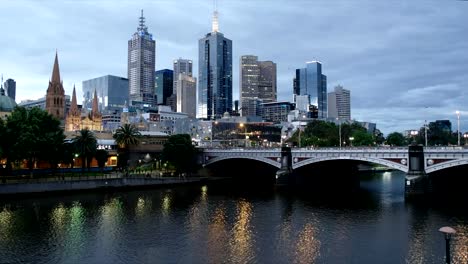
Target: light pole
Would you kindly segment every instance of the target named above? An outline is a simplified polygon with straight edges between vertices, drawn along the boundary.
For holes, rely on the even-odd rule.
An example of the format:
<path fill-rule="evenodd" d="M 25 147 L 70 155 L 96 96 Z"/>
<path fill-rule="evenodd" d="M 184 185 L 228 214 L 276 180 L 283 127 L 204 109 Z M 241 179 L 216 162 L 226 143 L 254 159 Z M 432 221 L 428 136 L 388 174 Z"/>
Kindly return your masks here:
<path fill-rule="evenodd" d="M 298 143 L 300 149 L 301 147 L 301 128 L 299 124 L 298 129 L 299 130 L 298 133 L 299 131 L 298 139 L 299 143 L 298 141 L 299 145 Z"/>
<path fill-rule="evenodd" d="M 416 145 L 416 136 L 418 135 L 418 131 L 416 130 L 411 130 L 410 132 L 411 136 L 413 139 L 413 140 L 412 144 L 415 145 Z"/>
<path fill-rule="evenodd" d="M 337 117 L 336 119 L 339 125 L 339 147 L 341 150 L 342 145 L 341 132 L 341 123 L 339 118 Z"/>
<path fill-rule="evenodd" d="M 245 147 L 247 147 L 247 141 L 249 137 L 248 138 L 247 132 L 247 128 L 245 124 L 244 123 L 240 123 L 239 127 L 240 126 L 242 128 L 244 128 L 245 142 Z"/>
<path fill-rule="evenodd" d="M 439 229 L 439 231 L 443 233 L 445 235 L 446 245 L 446 263 L 449 264 L 450 264 L 451 260 L 450 253 L 450 243 L 451 235 L 455 234 L 456 232 L 456 230 L 450 227 L 446 226 Z"/>
<path fill-rule="evenodd" d="M 354 141 L 354 137 L 349 137 L 350 143 L 350 147 L 354 146 L 352 144 L 353 139 Z"/>
<path fill-rule="evenodd" d="M 460 131 L 459 133 L 460 129 L 460 111 L 457 110 L 456 112 L 457 118 L 457 132 L 458 142 L 458 146 L 460 146 Z"/>
<path fill-rule="evenodd" d="M 426 148 L 428 144 L 427 135 L 427 121 L 426 119 L 424 124 L 425 130 L 425 146 Z"/>
<path fill-rule="evenodd" d="M 463 136 L 465 140 L 465 147 L 467 145 L 468 133 L 465 133 Z"/>
<path fill-rule="evenodd" d="M 213 133 L 215 125 L 219 124 L 217 123 L 219 122 L 215 121 L 213 123 L 212 121 L 211 128 L 210 143 L 211 147 L 213 147 L 213 137 L 214 133 Z"/>

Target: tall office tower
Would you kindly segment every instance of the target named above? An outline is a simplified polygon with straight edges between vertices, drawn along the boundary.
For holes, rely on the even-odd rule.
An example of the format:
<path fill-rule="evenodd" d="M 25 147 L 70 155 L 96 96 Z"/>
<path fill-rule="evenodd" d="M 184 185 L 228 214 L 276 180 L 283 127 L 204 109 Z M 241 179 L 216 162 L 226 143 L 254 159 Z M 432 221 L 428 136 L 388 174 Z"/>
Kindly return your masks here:
<path fill-rule="evenodd" d="M 196 78 L 185 74 L 179 74 L 178 76 L 176 92 L 177 96 L 177 112 L 181 112 L 186 113 L 191 117 L 196 117 Z"/>
<path fill-rule="evenodd" d="M 174 75 L 172 70 L 168 69 L 164 69 L 155 72 L 155 92 L 158 106 L 159 105 L 167 105 L 167 100 L 173 93 L 173 81 Z"/>
<path fill-rule="evenodd" d="M 16 92 L 16 82 L 12 79 L 7 79 L 4 83 L 4 85 L 7 95 L 14 100 L 15 100 Z"/>
<path fill-rule="evenodd" d="M 91 110 L 93 106 L 94 92 L 97 92 L 98 110 L 101 112 L 109 111 L 120 110 L 125 106 L 125 103 L 129 101 L 128 94 L 128 79 L 121 77 L 109 75 L 103 76 L 84 81 L 82 82 L 83 100 L 83 108 L 86 109 Z"/>
<path fill-rule="evenodd" d="M 177 94 L 176 90 L 177 88 L 177 83 L 179 76 L 179 74 L 183 74 L 191 77 L 193 76 L 192 67 L 192 60 L 185 59 L 179 58 L 173 62 L 174 67 L 173 72 L 174 75 L 173 80 L 174 78 L 173 87 L 173 94 Z"/>
<path fill-rule="evenodd" d="M 334 88 L 334 92 L 328 93 L 328 118 L 338 118 L 342 120 L 351 120 L 351 108 L 350 91 L 346 89 L 339 85 Z"/>
<path fill-rule="evenodd" d="M 155 77 L 155 42 L 152 36 L 148 31 L 145 25 L 145 19 L 143 15 L 143 9 L 139 21 L 139 26 L 128 43 L 128 68 L 129 94 L 130 104 L 144 104 L 155 105 L 154 87 Z"/>
<path fill-rule="evenodd" d="M 296 76 L 294 79 L 294 95 L 310 95 L 310 103 L 318 108 L 318 118 L 327 118 L 327 81 L 326 76 L 322 74 L 322 66 L 320 62 L 316 61 L 308 62 L 307 61 L 306 68 L 296 69 Z"/>
<path fill-rule="evenodd" d="M 53 116 L 60 120 L 64 120 L 65 116 L 65 94 L 62 81 L 60 78 L 60 75 L 58 59 L 58 54 L 56 53 L 53 69 L 51 80 L 50 80 L 46 95 L 46 111 Z"/>
<path fill-rule="evenodd" d="M 277 97 L 276 86 L 276 64 L 271 61 L 258 61 L 258 56 L 249 55 L 245 55 L 240 57 L 240 88 L 241 110 L 242 116 L 248 116 L 257 115 L 258 111 L 255 109 L 250 109 L 249 106 L 254 106 L 257 104 L 252 104 L 252 100 L 259 99 L 264 103 L 275 102 Z"/>
<path fill-rule="evenodd" d="M 203 38 L 199 40 L 199 66 L 198 105 L 198 117 L 211 120 L 221 118 L 225 112 L 232 113 L 232 40 L 225 38 L 223 34 L 219 32 L 218 23 L 218 13 L 216 10 L 213 16 L 212 31 Z"/>

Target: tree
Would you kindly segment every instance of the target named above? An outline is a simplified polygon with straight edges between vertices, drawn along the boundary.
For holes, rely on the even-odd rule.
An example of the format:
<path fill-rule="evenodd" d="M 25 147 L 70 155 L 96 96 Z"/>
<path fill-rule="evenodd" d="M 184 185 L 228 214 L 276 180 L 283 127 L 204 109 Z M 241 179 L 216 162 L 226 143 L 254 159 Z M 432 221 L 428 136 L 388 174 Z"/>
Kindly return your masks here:
<path fill-rule="evenodd" d="M 353 144 L 355 146 L 373 146 L 374 144 L 374 136 L 366 132 L 357 130 L 359 131 L 357 131 L 353 132 L 353 135 L 352 135 L 354 139 Z"/>
<path fill-rule="evenodd" d="M 63 131 L 60 127 L 60 121 L 42 109 L 36 108 L 27 109 L 23 107 L 16 107 L 8 118 L 6 123 L 5 136 L 2 140 L 1 144 L 6 151 L 7 159 L 7 166 L 11 166 L 9 162 L 16 161 L 20 161 L 25 159 L 32 174 L 35 163 L 40 160 L 48 161 L 54 169 L 58 163 L 65 137 Z"/>
<path fill-rule="evenodd" d="M 406 139 L 401 133 L 397 132 L 391 132 L 387 137 L 386 141 L 388 145 L 395 146 L 403 146 L 407 144 L 407 140 Z"/>
<path fill-rule="evenodd" d="M 108 152 L 106 150 L 102 149 L 98 149 L 95 154 L 95 157 L 97 161 L 99 167 L 101 171 L 102 172 L 106 162 L 108 158 Z"/>
<path fill-rule="evenodd" d="M 129 147 L 132 145 L 138 145 L 140 141 L 141 134 L 135 126 L 129 124 L 125 124 L 118 128 L 114 134 L 113 137 L 118 145 L 119 159 L 118 158 L 119 167 L 124 167 L 128 166 L 127 161 L 129 158 Z"/>
<path fill-rule="evenodd" d="M 163 161 L 168 162 L 175 166 L 176 169 L 176 173 L 187 172 L 191 172 L 195 168 L 196 160 L 196 150 L 192 143 L 190 135 L 186 134 L 179 134 L 170 136 L 164 146 L 162 155 Z"/>
<path fill-rule="evenodd" d="M 76 137 L 72 141 L 76 148 L 76 150 L 80 156 L 82 161 L 82 171 L 84 171 L 86 165 L 89 171 L 91 161 L 97 148 L 97 141 L 95 136 L 93 132 L 92 132 L 88 129 L 81 129 Z"/>

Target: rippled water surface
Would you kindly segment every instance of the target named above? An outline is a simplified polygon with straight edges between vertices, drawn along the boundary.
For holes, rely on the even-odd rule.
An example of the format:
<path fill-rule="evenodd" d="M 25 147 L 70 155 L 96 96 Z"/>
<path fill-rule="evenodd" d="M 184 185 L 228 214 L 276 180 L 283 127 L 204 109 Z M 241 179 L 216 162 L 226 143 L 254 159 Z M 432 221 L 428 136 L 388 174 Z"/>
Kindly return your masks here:
<path fill-rule="evenodd" d="M 467 207 L 460 206 L 452 208 L 424 204 L 404 203 L 404 175 L 395 171 L 361 177 L 361 187 L 358 192 L 333 198 L 307 194 L 293 194 L 275 191 L 271 188 L 246 190 L 239 186 L 234 188 L 223 185 L 173 187 L 174 188 L 102 194 L 103 193 L 45 197 L 12 201 L 0 201 L 0 263 L 444 263 L 445 241 L 437 229 L 448 224 L 459 232 L 452 240 L 452 251 L 453 263 L 468 263 L 468 218 Z"/>

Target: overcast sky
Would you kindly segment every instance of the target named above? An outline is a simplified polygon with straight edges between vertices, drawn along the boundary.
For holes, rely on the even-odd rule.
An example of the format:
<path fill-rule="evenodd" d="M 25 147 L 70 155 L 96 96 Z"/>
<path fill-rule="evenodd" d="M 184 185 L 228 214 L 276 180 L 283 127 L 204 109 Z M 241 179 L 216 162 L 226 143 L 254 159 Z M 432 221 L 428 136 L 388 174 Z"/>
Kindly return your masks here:
<path fill-rule="evenodd" d="M 385 133 L 420 128 L 425 120 L 450 119 L 456 131 L 456 109 L 461 111 L 461 131 L 468 131 L 468 1 L 444 0 L 399 1 L 349 0 L 286 0 L 218 0 L 220 32 L 233 41 L 233 97 L 238 100 L 239 88 L 239 56 L 249 54 L 258 55 L 260 60 L 271 60 L 277 63 L 278 100 L 292 100 L 292 81 L 296 68 L 302 68 L 310 60 L 321 60 L 323 73 L 328 76 L 328 92 L 340 84 L 351 91 L 353 119 L 378 123 L 377 127 Z M 75 83 L 80 103 L 82 81 L 109 74 L 127 77 L 127 42 L 137 28 L 140 9 L 144 9 L 148 29 L 156 41 L 156 70 L 172 67 L 172 61 L 180 57 L 194 60 L 194 73 L 198 72 L 198 40 L 211 30 L 213 0 L 162 0 L 142 1 L 104 0 L 46 1 L 0 0 L 2 8 L 0 16 L 0 72 L 7 78 L 15 79 L 17 83 L 17 101 L 40 98 L 45 95 L 51 73 L 56 48 L 59 55 L 60 68 L 66 94 L 70 94 Z"/>

